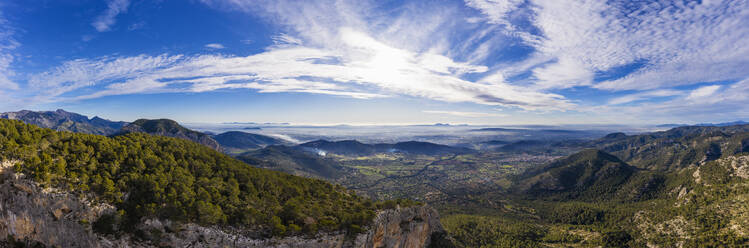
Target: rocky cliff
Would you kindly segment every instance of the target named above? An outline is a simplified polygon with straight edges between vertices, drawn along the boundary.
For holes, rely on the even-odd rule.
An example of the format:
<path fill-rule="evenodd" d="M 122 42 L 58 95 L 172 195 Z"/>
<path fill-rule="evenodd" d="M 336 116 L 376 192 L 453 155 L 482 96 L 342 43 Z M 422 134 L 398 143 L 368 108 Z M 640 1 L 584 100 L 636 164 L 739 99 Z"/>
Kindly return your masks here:
<path fill-rule="evenodd" d="M 117 236 L 100 234 L 93 231 L 92 225 L 101 215 L 113 213 L 114 207 L 104 204 L 97 204 L 79 195 L 55 189 L 46 188 L 13 171 L 14 162 L 4 161 L 0 165 L 0 237 L 8 237 L 0 243 L 0 247 L 11 247 L 17 245 L 33 246 L 84 247 L 268 247 L 284 248 L 295 247 L 323 248 L 328 247 L 374 248 L 383 247 L 413 248 L 420 247 L 451 247 L 452 245 L 440 223 L 438 213 L 429 206 L 402 208 L 381 211 L 363 233 L 354 236 L 343 233 L 326 233 L 313 236 L 297 236 L 267 239 L 257 238 L 247 231 L 201 226 L 154 219 L 143 221 L 135 232 L 140 235 L 122 234 Z"/>
<path fill-rule="evenodd" d="M 409 207 L 383 211 L 378 214 L 367 232 L 363 234 L 358 235 L 353 247 L 369 248 L 386 247 L 400 247 L 404 248 L 415 247 L 451 247 L 452 243 L 449 240 L 446 232 L 439 221 L 439 217 L 437 211 L 428 206 Z"/>
<path fill-rule="evenodd" d="M 30 180 L 24 178 L 24 175 L 14 173 L 12 167 L 14 162 L 0 162 L 0 237 L 8 237 L 7 243 L 19 242 L 28 245 L 42 244 L 47 246 L 56 245 L 62 247 L 98 247 L 101 242 L 97 236 L 91 232 L 85 223 L 90 223 L 98 218 L 102 213 L 114 209 L 108 206 L 94 205 L 71 194 L 50 189 L 44 189 Z"/>

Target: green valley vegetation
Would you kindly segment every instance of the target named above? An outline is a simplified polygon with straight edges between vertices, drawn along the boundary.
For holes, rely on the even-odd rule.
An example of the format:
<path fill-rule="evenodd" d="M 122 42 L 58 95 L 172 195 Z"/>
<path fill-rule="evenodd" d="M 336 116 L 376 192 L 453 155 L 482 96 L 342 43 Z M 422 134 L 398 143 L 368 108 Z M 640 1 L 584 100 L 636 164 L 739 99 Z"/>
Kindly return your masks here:
<path fill-rule="evenodd" d="M 723 127 L 682 127 L 663 132 L 635 136 L 613 135 L 591 142 L 591 147 L 599 147 L 612 153 L 594 149 L 584 150 L 540 167 L 529 169 L 512 177 L 511 187 L 505 192 L 494 191 L 474 196 L 483 204 L 470 208 L 457 208 L 449 203 L 437 207 L 449 214 L 443 218 L 443 223 L 458 245 L 466 247 L 749 247 L 749 141 L 748 125 Z"/>
<path fill-rule="evenodd" d="M 202 145 L 182 139 L 149 135 L 137 132 L 112 137 L 56 131 L 37 127 L 13 120 L 0 120 L 0 159 L 22 161 L 15 165 L 15 171 L 23 173 L 43 185 L 72 191 L 99 202 L 112 204 L 118 209 L 117 213 L 100 218 L 93 226 L 97 231 L 113 233 L 124 230 L 147 218 L 160 218 L 183 222 L 194 222 L 203 225 L 223 225 L 262 231 L 268 236 L 341 230 L 358 232 L 371 221 L 378 209 L 419 204 L 408 200 L 377 202 L 359 196 L 343 187 L 320 180 L 304 178 L 250 166 Z"/>

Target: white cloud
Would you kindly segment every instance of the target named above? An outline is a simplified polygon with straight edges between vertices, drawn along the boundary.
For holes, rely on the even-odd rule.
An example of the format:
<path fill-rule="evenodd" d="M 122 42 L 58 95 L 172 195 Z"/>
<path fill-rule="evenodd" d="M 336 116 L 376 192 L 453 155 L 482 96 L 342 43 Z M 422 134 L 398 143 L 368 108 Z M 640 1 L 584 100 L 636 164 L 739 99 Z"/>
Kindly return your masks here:
<path fill-rule="evenodd" d="M 534 69 L 532 71 L 538 81 L 535 86 L 543 89 L 550 88 L 565 88 L 575 86 L 591 86 L 594 75 L 592 71 L 583 66 L 576 60 L 568 58 L 560 58 L 558 62 L 545 65 L 545 66 Z"/>
<path fill-rule="evenodd" d="M 81 38 L 82 41 L 87 42 L 88 42 L 94 39 L 96 37 L 93 35 L 83 35 Z"/>
<path fill-rule="evenodd" d="M 531 73 L 529 78 L 514 84 L 523 84 L 542 92 L 553 92 L 558 89 L 582 86 L 582 90 L 631 91 L 635 93 L 608 99 L 608 105 L 595 106 L 579 101 L 578 111 L 593 113 L 600 119 L 612 118 L 626 122 L 641 122 L 645 120 L 665 120 L 682 118 L 686 123 L 691 119 L 711 120 L 718 117 L 732 120 L 749 117 L 749 110 L 745 110 L 749 93 L 747 79 L 749 74 L 749 31 L 749 0 L 720 1 L 666 1 L 528 0 L 519 4 L 512 1 L 466 0 L 465 4 L 480 11 L 484 15 L 485 23 L 500 27 L 513 33 L 534 49 L 533 54 L 523 61 L 498 65 L 492 70 L 504 78 Z M 687 91 L 678 88 L 710 82 L 734 82 L 741 79 L 745 80 L 728 86 L 710 85 Z M 623 76 L 597 82 L 596 74 Z M 509 14 L 524 11 L 531 12 L 526 15 Z M 610 92 L 600 92 L 605 96 Z"/>
<path fill-rule="evenodd" d="M 222 49 L 226 48 L 221 44 L 217 43 L 209 43 L 211 44 L 206 44 L 205 46 L 206 48 L 217 49 Z"/>
<path fill-rule="evenodd" d="M 749 110 L 745 107 L 749 98 L 749 78 L 725 86 L 717 85 L 704 86 L 691 91 L 683 91 L 670 100 L 656 103 L 650 102 L 628 106 L 604 106 L 594 107 L 589 110 L 600 114 L 598 117 L 615 119 L 620 122 L 627 122 L 642 123 L 646 121 L 650 123 L 669 123 L 678 122 L 687 123 L 732 121 L 749 118 Z"/>
<path fill-rule="evenodd" d="M 107 5 L 107 9 L 94 20 L 91 24 L 97 31 L 102 32 L 110 31 L 112 26 L 116 23 L 116 17 L 121 13 L 126 12 L 130 4 L 130 0 L 108 0 Z"/>
<path fill-rule="evenodd" d="M 127 28 L 129 30 L 127 31 L 132 31 L 141 29 L 146 26 L 146 22 L 142 21 L 141 21 L 130 24 Z"/>
<path fill-rule="evenodd" d="M 495 113 L 473 112 L 453 111 L 428 110 L 424 111 L 421 112 L 432 114 L 437 114 L 454 116 L 461 117 L 479 118 L 492 117 L 503 117 L 507 116 L 507 115 Z"/>
<path fill-rule="evenodd" d="M 704 86 L 696 89 L 691 92 L 687 98 L 687 99 L 692 100 L 706 97 L 711 96 L 717 92 L 721 87 L 720 85 L 712 85 L 708 86 Z"/>
<path fill-rule="evenodd" d="M 489 22 L 497 24 L 504 24 L 509 26 L 513 25 L 507 20 L 508 13 L 514 10 L 524 2 L 524 0 L 466 0 L 466 5 L 479 10 L 488 18 Z"/>
<path fill-rule="evenodd" d="M 0 90 L 15 90 L 19 88 L 19 86 L 12 78 L 15 74 L 14 70 L 11 69 L 11 65 L 15 59 L 13 52 L 16 48 L 20 46 L 20 43 L 14 38 L 15 30 L 4 17 L 2 12 L 0 12 Z"/>
<path fill-rule="evenodd" d="M 273 36 L 272 38 L 273 42 L 278 45 L 302 45 L 303 42 L 299 39 L 294 37 L 287 34 L 279 34 L 281 35 Z"/>
<path fill-rule="evenodd" d="M 362 33 L 352 30 L 342 30 L 340 39 L 344 43 L 337 50 L 319 49 L 297 46 L 287 46 L 272 48 L 266 52 L 245 57 L 214 55 L 190 56 L 144 56 L 111 58 L 107 57 L 95 60 L 74 60 L 47 72 L 35 75 L 30 79 L 30 85 L 40 90 L 47 89 L 46 94 L 49 99 L 58 99 L 67 93 L 88 88 L 97 92 L 73 97 L 79 99 L 121 94 L 165 92 L 200 92 L 231 88 L 244 88 L 255 89 L 261 92 L 302 92 L 364 98 L 385 97 L 391 95 L 408 95 L 450 102 L 472 102 L 480 104 L 510 106 L 526 109 L 565 109 L 573 105 L 556 95 L 538 93 L 500 83 L 479 84 L 461 79 L 459 75 L 472 72 L 483 72 L 487 68 L 453 61 L 441 55 L 410 52 L 388 46 Z"/>
<path fill-rule="evenodd" d="M 264 92 L 299 92 L 334 95 L 357 98 L 373 98 L 400 95 L 419 97 L 448 102 L 469 102 L 487 105 L 516 107 L 528 110 L 566 110 L 574 107 L 573 103 L 556 94 L 544 93 L 505 83 L 499 76 L 478 83 L 465 79 L 467 75 L 487 73 L 488 67 L 459 61 L 443 54 L 450 52 L 438 48 L 443 27 L 453 20 L 450 16 L 435 15 L 422 23 L 410 23 L 411 14 L 432 16 L 433 12 L 416 6 L 405 8 L 403 17 L 396 18 L 372 17 L 366 2 L 349 3 L 337 1 L 326 4 L 304 2 L 291 4 L 281 1 L 266 2 L 204 1 L 209 4 L 267 15 L 287 26 L 289 30 L 275 37 L 276 45 L 267 48 L 265 52 L 244 57 L 223 55 L 173 56 L 166 55 L 105 58 L 69 61 L 59 67 L 32 76 L 31 85 L 46 91 L 40 99 L 55 100 L 92 98 L 118 94 L 169 92 L 202 92 L 223 89 L 249 88 Z"/>
<path fill-rule="evenodd" d="M 665 88 L 698 83 L 741 79 L 749 76 L 749 46 L 745 45 L 749 36 L 749 1 L 744 0 L 728 1 L 677 1 L 673 2 L 651 1 L 635 2 L 625 1 L 571 0 L 546 1 L 542 0 L 528 0 L 530 9 L 534 13 L 526 18 L 540 33 L 528 32 L 518 36 L 523 38 L 543 56 L 554 58 L 555 62 L 533 70 L 533 77 L 540 88 L 562 88 L 583 85 L 609 90 L 639 90 Z M 520 6 L 512 1 L 481 1 L 467 0 L 466 5 L 480 10 L 493 23 L 511 23 L 512 19 L 505 14 Z M 620 66 L 642 62 L 644 66 L 626 77 L 593 84 L 592 73 L 614 69 Z"/>
<path fill-rule="evenodd" d="M 648 100 L 654 97 L 666 97 L 682 95 L 684 94 L 684 92 L 675 90 L 655 90 L 651 91 L 647 91 L 636 93 L 614 98 L 609 100 L 608 104 L 615 105 L 633 102 L 643 100 Z"/>

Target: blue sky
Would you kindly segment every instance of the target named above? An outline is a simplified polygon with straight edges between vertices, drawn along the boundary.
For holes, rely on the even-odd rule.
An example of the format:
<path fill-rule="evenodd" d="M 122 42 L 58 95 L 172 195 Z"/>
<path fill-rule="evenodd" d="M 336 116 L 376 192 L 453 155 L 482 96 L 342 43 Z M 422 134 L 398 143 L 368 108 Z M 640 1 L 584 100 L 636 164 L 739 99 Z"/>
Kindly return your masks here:
<path fill-rule="evenodd" d="M 200 0 L 188 1 L 102 0 L 26 1 L 12 0 L 0 2 L 0 100 L 0 111 L 62 109 L 118 120 L 164 117 L 184 122 L 228 122 L 232 121 L 287 122 L 298 124 L 405 124 L 428 123 L 515 124 L 577 124 L 600 123 L 637 124 L 718 122 L 749 119 L 749 28 L 749 1 L 693 1 L 477 0 L 455 1 L 282 1 Z"/>

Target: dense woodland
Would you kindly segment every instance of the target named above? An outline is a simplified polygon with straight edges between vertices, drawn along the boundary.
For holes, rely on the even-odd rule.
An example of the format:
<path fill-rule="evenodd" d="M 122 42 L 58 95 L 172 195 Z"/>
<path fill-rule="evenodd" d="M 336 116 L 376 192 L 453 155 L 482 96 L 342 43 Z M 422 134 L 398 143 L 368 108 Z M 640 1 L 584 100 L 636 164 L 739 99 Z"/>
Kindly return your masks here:
<path fill-rule="evenodd" d="M 135 133 L 114 137 L 55 131 L 38 127 L 13 120 L 0 120 L 0 159 L 22 161 L 14 168 L 44 185 L 70 190 L 98 201 L 113 204 L 119 211 L 115 214 L 102 217 L 93 226 L 100 232 L 115 232 L 126 229 L 145 218 L 162 218 L 185 222 L 194 222 L 204 225 L 229 225 L 237 227 L 264 230 L 270 235 L 285 235 L 304 232 L 331 231 L 345 229 L 352 232 L 358 232 L 372 220 L 377 209 L 416 204 L 410 201 L 398 201 L 376 202 L 360 197 L 340 186 L 320 180 L 304 178 L 253 167 L 204 146 L 186 140 Z"/>
<path fill-rule="evenodd" d="M 646 247 L 650 244 L 656 244 L 661 247 L 749 247 L 749 237 L 746 233 L 749 222 L 749 178 L 739 176 L 739 162 L 733 163 L 747 153 L 741 153 L 682 170 L 667 172 L 638 171 L 625 182 L 610 179 L 611 174 L 604 170 L 611 161 L 608 156 L 589 156 L 592 151 L 584 151 L 549 165 L 543 172 L 551 178 L 556 173 L 549 188 L 538 188 L 512 195 L 503 195 L 508 201 L 502 208 L 471 215 L 457 214 L 444 217 L 442 221 L 458 245 L 464 247 L 561 247 L 567 246 L 584 247 Z M 587 192 L 598 192 L 602 197 L 595 197 Z M 534 183 L 538 182 L 538 176 L 528 179 Z M 622 162 L 614 158 L 615 164 Z M 594 180 L 588 177 L 595 175 Z"/>

